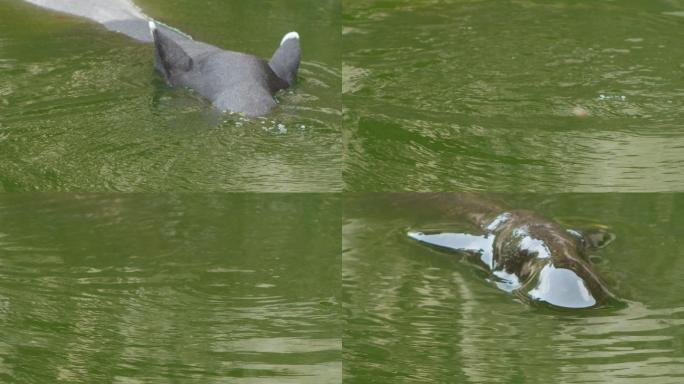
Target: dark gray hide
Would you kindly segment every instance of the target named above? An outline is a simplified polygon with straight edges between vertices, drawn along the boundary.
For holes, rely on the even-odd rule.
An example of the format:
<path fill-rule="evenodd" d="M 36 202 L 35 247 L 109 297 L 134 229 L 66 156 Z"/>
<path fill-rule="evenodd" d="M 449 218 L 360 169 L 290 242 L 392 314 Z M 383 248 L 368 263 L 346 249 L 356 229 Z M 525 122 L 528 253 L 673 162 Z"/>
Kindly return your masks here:
<path fill-rule="evenodd" d="M 151 27 L 155 48 L 155 66 L 169 85 L 191 88 L 204 97 L 211 101 L 214 106 L 220 110 L 241 113 L 251 117 L 266 115 L 277 105 L 273 95 L 279 90 L 295 84 L 301 53 L 298 36 L 288 34 L 269 62 L 252 55 L 224 50 L 211 45 L 191 40 L 185 37 L 161 28 L 155 28 L 151 23 Z"/>
<path fill-rule="evenodd" d="M 269 62 L 247 54 L 222 50 L 216 47 L 195 41 L 172 29 L 162 25 L 148 24 L 149 18 L 130 0 L 24 0 L 30 3 L 47 9 L 87 18 L 101 24 L 110 30 L 118 32 L 142 42 L 155 42 L 155 66 L 169 85 L 188 87 L 210 100 L 220 110 L 242 113 L 248 116 L 259 116 L 269 113 L 276 105 L 273 95 L 279 90 L 291 86 L 295 83 L 301 55 L 298 35 L 293 32 L 287 34 Z M 152 35 L 149 28 L 154 26 Z"/>

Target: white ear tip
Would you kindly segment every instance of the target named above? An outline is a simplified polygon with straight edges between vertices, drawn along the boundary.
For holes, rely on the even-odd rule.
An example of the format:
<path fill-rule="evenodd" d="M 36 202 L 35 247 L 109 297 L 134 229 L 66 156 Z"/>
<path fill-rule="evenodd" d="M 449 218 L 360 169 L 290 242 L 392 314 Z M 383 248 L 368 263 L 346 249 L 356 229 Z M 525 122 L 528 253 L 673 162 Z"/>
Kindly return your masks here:
<path fill-rule="evenodd" d="M 156 25 L 154 21 L 149 21 L 148 25 L 149 27 L 150 33 L 152 33 L 157 29 Z"/>
<path fill-rule="evenodd" d="M 290 39 L 295 39 L 299 40 L 299 38 L 300 38 L 298 33 L 293 31 L 286 34 L 281 41 L 280 45 L 283 45 L 285 42 L 286 41 Z"/>

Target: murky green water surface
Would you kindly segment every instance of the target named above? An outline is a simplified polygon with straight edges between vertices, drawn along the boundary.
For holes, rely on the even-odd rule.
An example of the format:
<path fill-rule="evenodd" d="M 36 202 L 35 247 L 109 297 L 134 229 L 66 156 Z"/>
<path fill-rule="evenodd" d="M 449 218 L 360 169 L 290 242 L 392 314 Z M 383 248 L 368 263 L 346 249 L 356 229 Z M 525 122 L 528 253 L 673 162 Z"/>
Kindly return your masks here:
<path fill-rule="evenodd" d="M 0 195 L 0 382 L 12 383 L 339 383 L 341 375 L 340 264 L 340 201 L 336 196 L 304 195 L 40 195 Z"/>
<path fill-rule="evenodd" d="M 168 88 L 153 69 L 153 51 L 151 45 L 137 43 L 124 36 L 110 32 L 87 20 L 57 14 L 14 0 L 0 0 L 0 191 L 50 190 L 89 191 L 216 191 L 335 191 L 341 188 L 340 16 L 339 1 L 278 0 L 214 2 L 141 0 L 135 1 L 148 15 L 180 29 L 197 39 L 227 49 L 251 53 L 264 58 L 270 57 L 287 31 L 296 30 L 300 33 L 303 55 L 297 87 L 278 94 L 279 108 L 265 119 L 243 120 L 236 116 L 218 114 L 208 103 L 188 91 Z"/>
<path fill-rule="evenodd" d="M 442 190 L 529 191 L 681 191 L 684 187 L 684 175 L 673 170 L 683 168 L 684 120 L 684 2 L 676 0 L 640 1 L 494 1 L 444 0 L 378 1 L 345 1 L 343 9 L 343 96 L 348 164 L 344 168 L 347 189 L 355 191 Z"/>
<path fill-rule="evenodd" d="M 592 254 L 596 270 L 626 305 L 602 309 L 561 311 L 523 304 L 485 280 L 482 273 L 456 255 L 436 251 L 408 240 L 401 232 L 414 227 L 469 226 L 425 206 L 420 200 L 400 203 L 393 195 L 370 196 L 362 194 L 346 198 L 343 243 L 343 305 L 346 322 L 343 341 L 345 383 L 427 383 L 442 382 L 465 383 L 680 383 L 684 372 L 684 308 L 682 299 L 684 266 L 681 235 L 684 224 L 684 195 L 658 194 L 636 195 L 593 194 L 579 195 L 502 195 L 484 197 L 506 207 L 532 209 L 570 228 L 579 229 L 594 225 L 605 225 L 616 237 L 614 242 Z"/>

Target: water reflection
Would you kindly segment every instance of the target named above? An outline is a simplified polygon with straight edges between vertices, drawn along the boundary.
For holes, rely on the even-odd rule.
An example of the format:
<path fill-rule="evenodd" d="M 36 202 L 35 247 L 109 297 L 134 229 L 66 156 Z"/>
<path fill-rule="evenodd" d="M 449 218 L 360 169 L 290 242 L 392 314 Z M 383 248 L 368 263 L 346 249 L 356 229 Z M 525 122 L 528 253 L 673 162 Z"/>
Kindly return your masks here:
<path fill-rule="evenodd" d="M 426 209 L 424 205 L 399 203 L 368 195 L 350 195 L 345 205 L 343 272 L 345 318 L 347 322 L 344 339 L 345 381 L 356 383 L 372 381 L 491 383 L 544 382 L 577 383 L 585 382 L 676 383 L 681 379 L 684 356 L 680 341 L 683 337 L 681 297 L 676 293 L 684 288 L 679 277 L 684 267 L 678 232 L 682 224 L 683 197 L 678 195 L 515 195 L 489 196 L 492 200 L 505 199 L 511 206 L 535 209 L 572 226 L 589 223 L 604 223 L 617 235 L 614 242 L 596 252 L 604 261 L 596 267 L 626 304 L 587 311 L 556 311 L 542 307 L 521 305 L 483 281 L 483 273 L 461 262 L 461 258 L 439 252 L 426 253 L 409 240 L 402 241 L 402 228 L 445 221 L 449 213 Z M 469 225 L 452 221 L 452 227 L 466 230 Z"/>
<path fill-rule="evenodd" d="M 427 191 L 446 190 L 529 191 L 680 191 L 684 185 L 683 177 L 670 171 L 681 166 L 684 132 L 678 122 L 682 120 L 681 76 L 682 52 L 676 48 L 683 37 L 682 18 L 670 15 L 682 11 L 682 3 L 669 1 L 592 3 L 515 1 L 503 4 L 477 1 L 414 1 L 410 5 L 369 0 L 350 3 L 344 9 L 343 99 L 345 106 L 345 127 L 349 127 L 345 180 L 348 189 L 356 191 Z"/>
<path fill-rule="evenodd" d="M 0 240 L 0 379 L 4 382 L 162 382 L 175 381 L 205 383 L 232 381 L 250 382 L 334 383 L 340 380 L 339 271 L 339 203 L 335 196 L 309 195 L 23 195 L 4 195 L 0 200 L 0 224 L 5 235 Z"/>
<path fill-rule="evenodd" d="M 558 346 L 556 355 L 575 363 L 575 369 L 562 368 L 557 377 L 560 383 L 577 383 L 595 380 L 606 382 L 628 381 L 633 382 L 647 380 L 654 383 L 675 383 L 684 372 L 682 365 L 684 358 L 681 354 L 681 347 L 679 340 L 682 336 L 681 327 L 684 323 L 684 319 L 680 318 L 684 308 L 655 309 L 638 302 L 630 302 L 627 307 L 614 313 L 598 317 L 570 319 L 560 324 L 557 334 L 553 336 L 553 342 Z"/>
<path fill-rule="evenodd" d="M 524 300 L 560 308 L 594 308 L 616 301 L 594 270 L 588 256 L 590 251 L 607 244 L 606 240 L 615 237 L 602 229 L 587 229 L 580 232 L 562 227 L 552 219 L 528 210 L 503 210 L 496 202 L 470 194 L 460 193 L 424 194 L 384 194 L 385 199 L 420 205 L 423 209 L 447 212 L 443 216 L 452 221 L 461 221 L 472 225 L 476 234 L 441 231 L 409 231 L 406 236 L 423 244 L 445 251 L 450 258 L 460 255 L 473 264 L 483 268 L 498 288 L 514 294 Z"/>

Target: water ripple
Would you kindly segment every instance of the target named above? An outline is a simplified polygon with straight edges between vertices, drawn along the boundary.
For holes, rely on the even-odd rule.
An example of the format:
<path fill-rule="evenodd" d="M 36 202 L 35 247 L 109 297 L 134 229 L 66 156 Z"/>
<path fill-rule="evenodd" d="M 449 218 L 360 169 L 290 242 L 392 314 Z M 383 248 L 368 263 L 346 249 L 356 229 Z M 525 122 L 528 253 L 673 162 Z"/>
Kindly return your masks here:
<path fill-rule="evenodd" d="M 423 1 L 391 4 L 369 1 L 345 6 L 345 28 L 365 32 L 344 34 L 343 86 L 344 120 L 349 132 L 344 176 L 348 191 L 442 190 L 535 191 L 677 191 L 684 188 L 684 178 L 670 171 L 681 167 L 684 134 L 680 122 L 683 116 L 681 65 L 683 56 L 676 49 L 683 37 L 680 19 L 662 14 L 663 10 L 678 4 L 637 5 L 629 3 L 583 4 L 564 2 L 544 4 L 519 0 L 506 5 L 483 2 Z"/>

